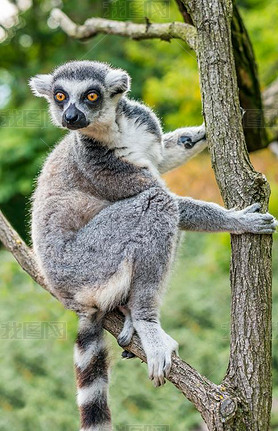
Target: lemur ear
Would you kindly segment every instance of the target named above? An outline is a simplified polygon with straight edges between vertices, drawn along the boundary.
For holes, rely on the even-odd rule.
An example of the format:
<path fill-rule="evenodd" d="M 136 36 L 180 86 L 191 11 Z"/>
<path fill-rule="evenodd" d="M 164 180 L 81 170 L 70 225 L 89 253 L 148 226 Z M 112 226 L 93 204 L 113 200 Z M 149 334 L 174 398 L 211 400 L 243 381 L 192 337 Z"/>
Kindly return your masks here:
<path fill-rule="evenodd" d="M 106 79 L 106 83 L 111 93 L 111 97 L 117 94 L 121 94 L 126 92 L 129 91 L 130 87 L 130 83 L 131 79 L 127 73 L 119 69 L 117 70 L 112 70 L 107 74 Z"/>
<path fill-rule="evenodd" d="M 43 75 L 37 75 L 34 77 L 30 79 L 29 84 L 34 94 L 39 97 L 44 97 L 48 98 L 51 94 L 51 90 L 53 78 L 51 74 L 45 74 Z"/>

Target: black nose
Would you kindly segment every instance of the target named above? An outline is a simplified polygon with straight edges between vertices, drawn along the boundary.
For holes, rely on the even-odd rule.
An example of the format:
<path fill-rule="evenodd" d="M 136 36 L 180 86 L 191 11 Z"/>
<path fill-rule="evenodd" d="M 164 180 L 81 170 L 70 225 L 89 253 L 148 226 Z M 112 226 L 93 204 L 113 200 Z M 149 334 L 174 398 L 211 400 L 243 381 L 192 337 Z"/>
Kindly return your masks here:
<path fill-rule="evenodd" d="M 78 112 L 72 110 L 72 111 L 67 110 L 64 117 L 67 123 L 71 124 L 75 123 L 78 119 Z"/>
<path fill-rule="evenodd" d="M 79 109 L 78 110 L 74 104 L 71 104 L 66 110 L 63 115 L 62 122 L 63 126 L 68 128 L 71 129 L 77 129 L 87 127 L 88 123 L 85 116 L 83 112 L 82 113 Z"/>

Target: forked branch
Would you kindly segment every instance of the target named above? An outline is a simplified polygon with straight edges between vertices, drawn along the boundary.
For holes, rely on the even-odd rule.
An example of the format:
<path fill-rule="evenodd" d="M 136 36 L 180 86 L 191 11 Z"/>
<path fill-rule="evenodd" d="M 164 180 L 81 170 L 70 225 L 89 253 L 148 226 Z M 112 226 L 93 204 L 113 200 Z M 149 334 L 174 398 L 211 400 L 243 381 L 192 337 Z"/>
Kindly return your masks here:
<path fill-rule="evenodd" d="M 188 43 L 188 44 L 192 49 L 196 49 L 196 29 L 191 25 L 179 22 L 163 23 L 154 23 L 148 22 L 145 24 L 139 24 L 128 21 L 117 21 L 100 18 L 91 18 L 85 21 L 84 25 L 78 25 L 71 20 L 66 14 L 56 7 L 51 13 L 51 16 L 59 25 L 65 33 L 74 38 L 79 39 L 87 39 L 101 33 L 105 34 L 122 36 L 137 40 L 150 39 L 160 39 L 165 41 L 169 41 L 172 39 L 180 39 Z"/>

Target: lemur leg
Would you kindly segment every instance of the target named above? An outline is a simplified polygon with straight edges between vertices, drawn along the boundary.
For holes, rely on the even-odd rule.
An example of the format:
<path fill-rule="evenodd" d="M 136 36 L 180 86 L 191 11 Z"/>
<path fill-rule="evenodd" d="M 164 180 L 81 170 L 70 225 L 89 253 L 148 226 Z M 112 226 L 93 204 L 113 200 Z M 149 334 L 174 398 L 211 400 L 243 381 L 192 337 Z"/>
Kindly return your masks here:
<path fill-rule="evenodd" d="M 177 351 L 178 346 L 177 342 L 167 335 L 161 327 L 159 319 L 159 304 L 166 278 L 174 256 L 178 234 L 176 227 L 176 221 L 177 212 L 173 202 L 165 191 L 155 191 L 149 198 L 147 204 L 142 207 L 142 227 L 141 234 L 145 235 L 145 246 L 135 249 L 135 253 L 132 282 L 129 298 L 127 305 L 131 312 L 132 323 L 141 340 L 147 359 L 150 380 L 151 378 L 156 386 L 164 385 L 165 379 L 169 374 L 171 366 L 171 357 L 173 352 Z"/>
<path fill-rule="evenodd" d="M 178 129 L 173 132 L 168 133 L 163 135 L 164 153 L 163 159 L 160 163 L 158 167 L 159 172 L 162 174 L 183 164 L 196 155 L 202 151 L 207 145 L 205 138 L 205 127 L 203 123 L 201 126 L 195 127 L 187 127 Z"/>
<path fill-rule="evenodd" d="M 97 312 L 91 316 L 80 316 L 78 334 L 76 341 L 74 353 L 77 387 L 77 400 L 80 412 L 81 431 L 87 430 L 98 431 L 112 431 L 110 411 L 107 402 L 108 380 L 108 363 L 106 350 L 103 337 L 102 315 Z"/>
<path fill-rule="evenodd" d="M 158 279 L 154 285 L 145 274 L 143 264 L 136 276 L 137 280 L 133 283 L 129 304 L 131 311 L 133 323 L 136 330 L 141 340 L 147 359 L 149 377 L 153 382 L 155 386 L 159 386 L 163 385 L 170 372 L 172 360 L 172 353 L 178 351 L 178 343 L 173 339 L 161 328 L 158 311 L 159 307 L 159 301 L 161 293 L 161 285 Z"/>
<path fill-rule="evenodd" d="M 165 383 L 165 377 L 168 377 L 171 367 L 171 361 L 172 353 L 177 351 L 178 345 L 161 327 L 159 319 L 159 306 L 163 288 L 169 270 L 175 253 L 178 234 L 175 226 L 176 210 L 173 205 L 173 201 L 169 200 L 169 196 L 164 192 L 159 194 L 154 194 L 149 202 L 147 207 L 149 214 L 145 216 L 144 222 L 146 230 L 146 246 L 136 253 L 136 258 L 133 270 L 133 276 L 131 289 L 128 303 L 134 327 L 141 340 L 147 359 L 149 378 L 153 381 L 155 386 L 159 386 Z M 159 216 L 159 224 L 157 219 Z"/>
<path fill-rule="evenodd" d="M 278 224 L 274 217 L 268 213 L 263 214 L 258 212 L 261 207 L 258 203 L 253 204 L 242 210 L 228 210 L 216 204 L 202 201 L 195 200 L 190 198 L 183 198 L 176 196 L 179 207 L 180 217 L 179 228 L 183 230 L 194 231 L 219 232 L 228 232 L 236 234 L 250 233 L 257 234 L 270 234 L 274 233 Z"/>
<path fill-rule="evenodd" d="M 117 307 L 126 301 L 131 314 L 134 327 L 141 339 L 147 358 L 150 376 L 156 385 L 164 384 L 164 376 L 168 375 L 171 364 L 171 354 L 177 347 L 177 343 L 161 329 L 158 317 L 159 298 L 176 249 L 179 215 L 178 206 L 174 198 L 166 191 L 157 185 L 132 198 L 122 200 L 104 209 L 97 215 L 82 229 L 61 255 L 62 262 L 56 262 L 68 295 L 72 295 L 74 305 L 86 311 L 89 306 L 94 306 L 104 312 Z"/>

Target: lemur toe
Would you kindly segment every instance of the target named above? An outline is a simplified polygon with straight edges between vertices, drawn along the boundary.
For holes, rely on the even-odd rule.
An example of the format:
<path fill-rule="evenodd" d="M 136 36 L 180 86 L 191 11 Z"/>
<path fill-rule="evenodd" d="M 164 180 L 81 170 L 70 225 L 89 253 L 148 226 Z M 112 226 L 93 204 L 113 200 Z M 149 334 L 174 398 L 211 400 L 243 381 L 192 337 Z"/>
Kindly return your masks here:
<path fill-rule="evenodd" d="M 131 317 L 129 312 L 127 312 L 125 319 L 124 325 L 121 332 L 118 337 L 117 340 L 118 344 L 123 348 L 129 345 L 132 339 L 134 333 L 134 329 Z"/>
<path fill-rule="evenodd" d="M 117 339 L 119 346 L 124 348 L 124 347 L 129 345 L 131 341 L 133 334 L 133 328 L 129 328 L 131 329 L 128 331 L 125 330 L 121 332 Z"/>
<path fill-rule="evenodd" d="M 261 204 L 259 203 L 255 203 L 253 204 L 248 206 L 242 211 L 245 213 L 254 213 L 259 212 L 261 208 Z"/>
<path fill-rule="evenodd" d="M 171 356 L 169 356 L 165 361 L 163 370 L 164 372 L 165 377 L 168 378 L 170 373 L 172 363 L 171 358 Z"/>

